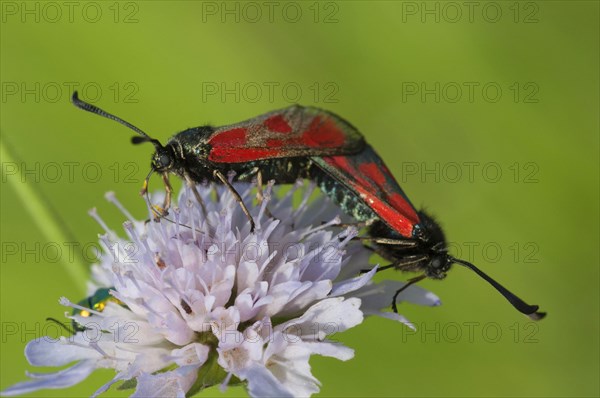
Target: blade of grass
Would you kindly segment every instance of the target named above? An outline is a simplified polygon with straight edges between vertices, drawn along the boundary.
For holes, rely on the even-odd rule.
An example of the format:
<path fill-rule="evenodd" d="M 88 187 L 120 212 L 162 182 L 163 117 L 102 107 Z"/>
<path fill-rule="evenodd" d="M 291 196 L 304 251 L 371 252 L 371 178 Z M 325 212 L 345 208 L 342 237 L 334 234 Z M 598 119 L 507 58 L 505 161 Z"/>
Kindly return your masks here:
<path fill-rule="evenodd" d="M 50 242 L 69 242 L 73 240 L 68 238 L 69 233 L 65 232 L 57 215 L 52 212 L 47 202 L 43 200 L 43 195 L 38 189 L 16 178 L 5 178 L 14 188 L 22 203 L 46 239 Z M 80 258 L 74 256 L 71 263 L 65 260 L 62 263 L 65 270 L 74 283 L 74 286 L 78 293 L 85 294 L 87 279 L 88 281 L 88 268 Z M 5 137 L 0 140 L 0 157 L 3 162 L 12 163 L 16 165 L 20 173 L 20 166 L 15 160 L 14 152 L 6 142 Z"/>

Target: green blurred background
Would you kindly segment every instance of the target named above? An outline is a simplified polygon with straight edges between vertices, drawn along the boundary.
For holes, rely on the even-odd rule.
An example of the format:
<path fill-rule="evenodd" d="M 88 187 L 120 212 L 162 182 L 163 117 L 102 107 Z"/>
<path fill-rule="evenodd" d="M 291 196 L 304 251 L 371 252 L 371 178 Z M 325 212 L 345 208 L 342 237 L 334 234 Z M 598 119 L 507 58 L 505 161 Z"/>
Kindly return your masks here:
<path fill-rule="evenodd" d="M 333 110 L 357 125 L 387 163 L 415 204 L 425 206 L 440 220 L 457 254 L 476 263 L 527 301 L 541 305 L 550 315 L 536 325 L 512 309 L 498 293 L 465 269 L 455 269 L 444 282 L 426 281 L 421 285 L 439 294 L 445 305 L 434 309 L 405 305 L 400 308 L 420 329 L 414 333 L 393 322 L 375 318 L 335 338 L 356 349 L 356 357 L 347 363 L 313 356 L 314 375 L 323 383 L 321 396 L 599 396 L 598 116 L 599 100 L 598 62 L 599 10 L 598 1 L 464 2 L 193 2 L 2 2 L 1 47 L 1 129 L 3 146 L 9 145 L 31 174 L 14 174 L 13 164 L 2 158 L 1 389 L 22 380 L 28 365 L 22 354 L 26 341 L 44 333 L 46 316 L 60 317 L 64 310 L 57 301 L 61 295 L 78 300 L 82 289 L 68 275 L 83 250 L 87 257 L 100 229 L 86 213 L 93 206 L 117 230 L 123 217 L 103 199 L 103 193 L 112 189 L 136 216 L 144 216 L 144 204 L 137 194 L 148 169 L 151 146 L 131 147 L 129 130 L 76 109 L 68 103 L 72 88 L 79 88 L 82 97 L 132 122 L 161 140 L 191 125 L 232 123 L 296 102 Z M 22 180 L 43 194 L 47 203 L 60 214 L 73 240 L 79 242 L 74 262 L 69 258 L 68 243 L 49 241 L 14 189 Z M 87 396 L 111 377 L 113 371 L 102 371 L 70 390 L 42 391 L 31 396 Z M 230 388 L 227 396 L 245 395 L 242 389 Z M 391 272 L 383 277 L 400 279 L 407 276 Z M 129 393 L 111 391 L 105 396 L 125 396 Z M 204 395 L 220 395 L 216 389 Z"/>

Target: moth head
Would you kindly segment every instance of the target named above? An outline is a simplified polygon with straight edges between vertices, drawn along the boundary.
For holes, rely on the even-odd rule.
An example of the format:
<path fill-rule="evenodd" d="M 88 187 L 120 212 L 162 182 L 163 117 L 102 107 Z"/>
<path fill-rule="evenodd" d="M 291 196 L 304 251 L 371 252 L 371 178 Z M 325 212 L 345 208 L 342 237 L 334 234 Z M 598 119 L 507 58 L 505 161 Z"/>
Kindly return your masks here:
<path fill-rule="evenodd" d="M 152 161 L 151 166 L 154 171 L 159 173 L 163 173 L 171 171 L 175 165 L 175 157 L 171 146 L 161 147 L 158 147 L 152 157 Z"/>
<path fill-rule="evenodd" d="M 432 250 L 432 254 L 431 254 L 427 263 L 425 267 L 425 273 L 429 278 L 436 279 L 444 279 L 447 273 L 452 266 L 453 262 L 445 251 Z"/>

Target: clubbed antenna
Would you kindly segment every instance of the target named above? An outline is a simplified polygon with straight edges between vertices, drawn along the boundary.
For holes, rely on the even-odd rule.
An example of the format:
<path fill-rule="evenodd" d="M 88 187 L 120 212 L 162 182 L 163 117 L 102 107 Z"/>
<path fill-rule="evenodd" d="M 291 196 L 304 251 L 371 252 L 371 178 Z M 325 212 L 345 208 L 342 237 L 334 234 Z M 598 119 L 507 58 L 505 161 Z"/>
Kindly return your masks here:
<path fill-rule="evenodd" d="M 533 320 L 541 320 L 546 316 L 546 312 L 538 312 L 539 306 L 535 305 L 529 305 L 493 279 L 475 266 L 467 261 L 451 257 L 450 260 L 455 263 L 462 265 L 472 270 L 489 283 L 509 301 L 517 310 L 526 315 Z"/>
<path fill-rule="evenodd" d="M 162 148 L 161 143 L 156 139 L 151 138 L 150 136 L 137 127 L 126 121 L 101 109 L 96 106 L 86 102 L 82 100 L 78 97 L 78 92 L 74 91 L 72 98 L 72 103 L 77 107 L 84 110 L 104 117 L 117 122 L 133 130 L 138 133 L 141 137 L 132 137 L 132 144 L 139 144 L 145 142 L 151 142 L 157 149 Z"/>

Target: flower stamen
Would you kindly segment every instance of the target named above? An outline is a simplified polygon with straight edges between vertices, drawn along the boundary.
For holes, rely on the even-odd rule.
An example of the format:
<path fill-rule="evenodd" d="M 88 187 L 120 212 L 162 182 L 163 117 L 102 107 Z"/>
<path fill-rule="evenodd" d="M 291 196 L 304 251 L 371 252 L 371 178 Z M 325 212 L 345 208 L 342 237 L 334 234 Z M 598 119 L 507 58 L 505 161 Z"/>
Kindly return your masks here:
<path fill-rule="evenodd" d="M 107 200 L 118 208 L 129 221 L 134 222 L 135 220 L 133 216 L 131 214 L 121 203 L 116 197 L 116 195 L 114 191 L 110 191 L 105 194 L 105 199 Z"/>
<path fill-rule="evenodd" d="M 85 311 L 91 314 L 97 315 L 101 317 L 102 313 L 86 307 L 84 307 L 78 304 L 76 304 L 72 302 L 68 299 L 66 297 L 62 296 L 59 300 L 59 304 L 64 306 L 69 307 L 80 310 L 81 311 Z"/>

